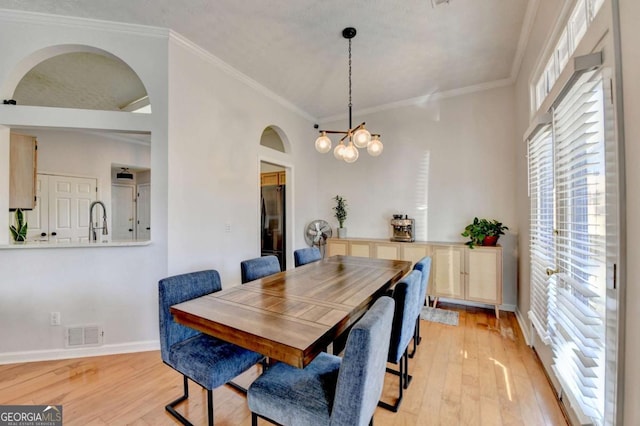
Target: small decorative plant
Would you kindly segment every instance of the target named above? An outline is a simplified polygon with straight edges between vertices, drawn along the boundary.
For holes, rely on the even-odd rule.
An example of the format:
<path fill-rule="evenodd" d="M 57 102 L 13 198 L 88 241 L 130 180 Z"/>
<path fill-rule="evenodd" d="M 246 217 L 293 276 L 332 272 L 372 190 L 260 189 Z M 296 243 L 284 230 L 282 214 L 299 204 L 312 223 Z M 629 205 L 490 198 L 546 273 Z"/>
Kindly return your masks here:
<path fill-rule="evenodd" d="M 24 219 L 24 215 L 21 209 L 17 208 L 15 212 L 15 221 L 16 225 L 10 225 L 10 231 L 15 242 L 22 242 L 26 241 L 27 235 L 28 225 Z"/>
<path fill-rule="evenodd" d="M 347 205 L 346 200 L 342 197 L 337 195 L 333 198 L 336 202 L 336 206 L 332 208 L 335 212 L 335 216 L 339 224 L 339 228 L 343 228 L 344 223 L 347 217 Z"/>
<path fill-rule="evenodd" d="M 497 220 L 479 219 L 475 217 L 472 223 L 471 223 L 465 227 L 465 231 L 460 234 L 471 239 L 466 243 L 471 249 L 476 245 L 492 246 L 496 244 L 499 236 L 504 234 L 504 231 L 510 229 Z"/>

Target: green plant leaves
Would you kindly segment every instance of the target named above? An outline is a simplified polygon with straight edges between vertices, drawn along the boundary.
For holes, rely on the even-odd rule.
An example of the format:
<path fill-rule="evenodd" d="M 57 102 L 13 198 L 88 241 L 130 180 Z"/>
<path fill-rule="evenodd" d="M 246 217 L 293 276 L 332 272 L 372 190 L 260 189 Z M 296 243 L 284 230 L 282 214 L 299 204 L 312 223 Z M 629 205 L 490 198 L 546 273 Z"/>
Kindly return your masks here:
<path fill-rule="evenodd" d="M 28 225 L 24 220 L 24 215 L 21 209 L 16 209 L 15 215 L 15 219 L 16 225 L 11 225 L 9 228 L 14 241 L 18 242 L 22 241 L 26 241 L 27 237 Z"/>
<path fill-rule="evenodd" d="M 479 219 L 475 217 L 472 223 L 466 226 L 464 232 L 461 233 L 461 236 L 470 238 L 470 241 L 465 243 L 472 249 L 475 245 L 482 245 L 485 237 L 490 236 L 499 236 L 504 234 L 504 230 L 510 229 L 497 220 Z"/>
<path fill-rule="evenodd" d="M 333 198 L 336 202 L 336 206 L 332 208 L 335 212 L 335 216 L 339 223 L 339 227 L 342 228 L 345 221 L 347 217 L 347 204 L 346 200 L 342 197 L 337 195 Z"/>

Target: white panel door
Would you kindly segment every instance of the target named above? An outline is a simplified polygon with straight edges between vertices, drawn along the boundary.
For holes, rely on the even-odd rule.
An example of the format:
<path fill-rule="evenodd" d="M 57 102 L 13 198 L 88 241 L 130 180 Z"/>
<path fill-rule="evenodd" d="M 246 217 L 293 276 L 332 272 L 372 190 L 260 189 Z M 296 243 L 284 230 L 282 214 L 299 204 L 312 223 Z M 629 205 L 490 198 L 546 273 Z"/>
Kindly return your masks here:
<path fill-rule="evenodd" d="M 89 224 L 89 209 L 91 202 L 96 200 L 97 179 L 49 175 L 49 231 L 51 241 L 75 243 L 80 242 L 88 242 Z"/>
<path fill-rule="evenodd" d="M 48 210 L 48 176 L 44 175 L 38 174 L 36 178 L 36 202 L 33 210 L 25 212 L 28 225 L 27 241 L 48 241 L 49 237 Z"/>
<path fill-rule="evenodd" d="M 150 240 L 151 229 L 150 218 L 150 184 L 138 184 L 137 209 L 137 240 Z"/>
<path fill-rule="evenodd" d="M 112 185 L 112 240 L 119 241 L 128 241 L 133 240 L 135 235 L 134 230 L 134 212 L 134 186 L 130 185 Z"/>

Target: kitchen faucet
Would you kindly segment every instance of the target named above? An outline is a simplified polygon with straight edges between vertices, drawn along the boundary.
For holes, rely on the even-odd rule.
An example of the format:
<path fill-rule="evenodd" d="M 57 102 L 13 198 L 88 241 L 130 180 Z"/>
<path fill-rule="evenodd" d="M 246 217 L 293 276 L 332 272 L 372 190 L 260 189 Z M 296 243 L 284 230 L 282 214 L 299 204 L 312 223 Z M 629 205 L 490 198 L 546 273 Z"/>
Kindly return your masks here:
<path fill-rule="evenodd" d="M 98 229 L 102 229 L 102 235 L 108 235 L 107 222 L 107 214 L 105 205 L 100 201 L 95 201 L 90 204 L 89 210 L 89 242 L 93 241 L 97 241 L 97 237 L 96 230 Z M 93 215 L 94 207 L 98 204 L 103 208 L 103 224 L 101 228 L 94 225 L 93 220 Z"/>

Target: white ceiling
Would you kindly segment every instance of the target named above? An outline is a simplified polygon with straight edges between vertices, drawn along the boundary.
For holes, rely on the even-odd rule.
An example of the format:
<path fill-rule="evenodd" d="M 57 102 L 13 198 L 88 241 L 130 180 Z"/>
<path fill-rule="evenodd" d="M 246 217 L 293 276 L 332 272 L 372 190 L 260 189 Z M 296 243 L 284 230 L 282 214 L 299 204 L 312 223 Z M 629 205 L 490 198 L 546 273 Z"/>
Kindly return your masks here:
<path fill-rule="evenodd" d="M 313 117 L 320 120 L 344 115 L 347 110 L 347 42 L 342 36 L 342 28 L 353 26 L 359 31 L 352 43 L 353 69 L 353 105 L 354 113 L 437 93 L 490 84 L 515 78 L 527 32 L 526 28 L 533 12 L 537 0 L 453 0 L 449 3 L 433 8 L 431 0 L 111 0 L 0 0 L 0 8 L 13 9 L 164 27 L 174 30 Z"/>

